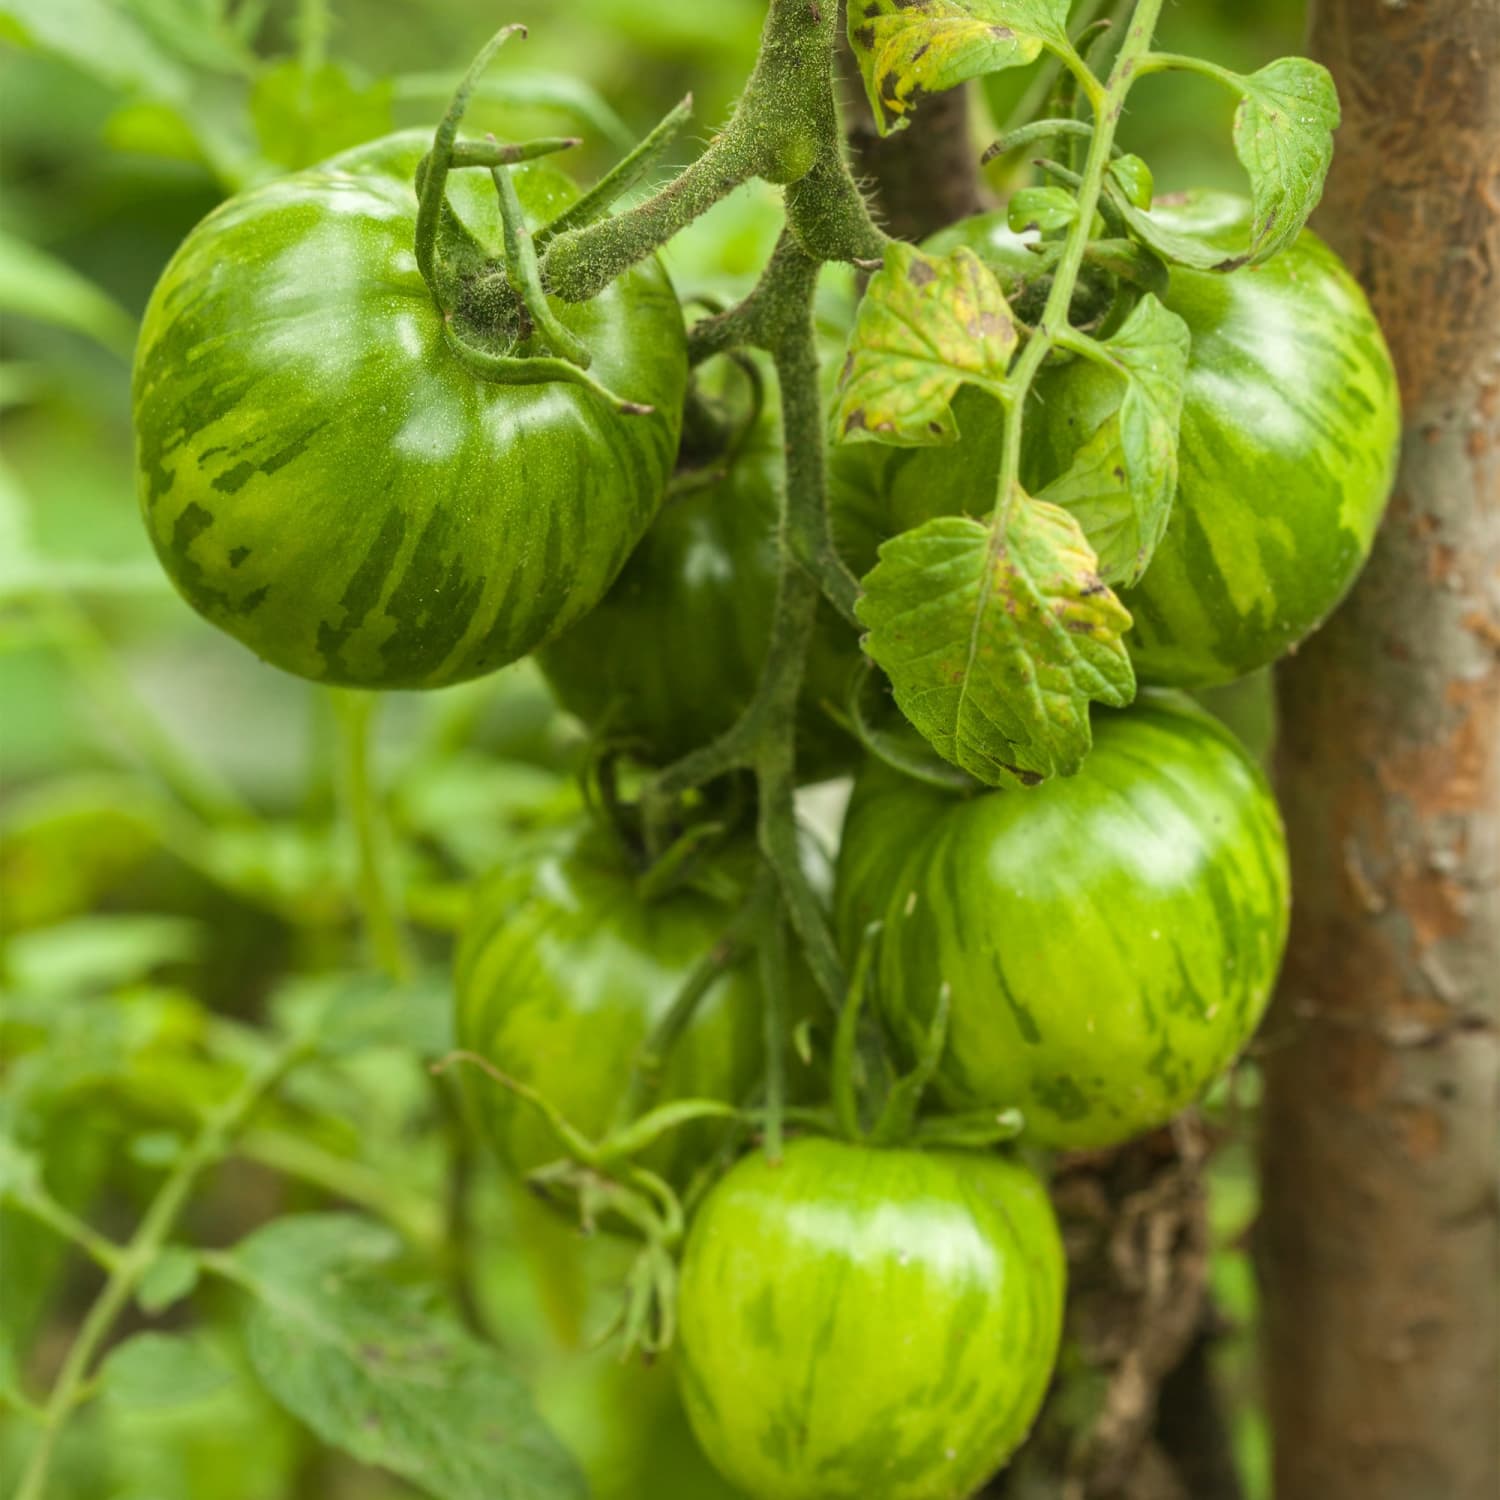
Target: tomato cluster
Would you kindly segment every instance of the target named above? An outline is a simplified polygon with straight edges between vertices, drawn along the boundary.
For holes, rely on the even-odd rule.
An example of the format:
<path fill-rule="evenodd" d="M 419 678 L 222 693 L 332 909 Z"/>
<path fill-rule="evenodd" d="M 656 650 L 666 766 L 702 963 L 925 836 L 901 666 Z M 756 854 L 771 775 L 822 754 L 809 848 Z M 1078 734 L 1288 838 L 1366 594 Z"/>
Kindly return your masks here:
<path fill-rule="evenodd" d="M 1173 688 L 1224 682 L 1293 649 L 1339 601 L 1368 551 L 1390 482 L 1398 412 L 1388 357 L 1357 285 L 1328 249 L 1307 232 L 1278 258 L 1225 273 L 1175 268 L 1164 301 L 1192 334 L 1174 502 L 1164 540 L 1125 601 L 1135 623 L 1127 642 L 1145 692 L 1131 709 L 1093 713 L 1094 746 L 1078 775 L 1005 791 L 922 780 L 860 749 L 878 744 L 853 707 L 859 634 L 826 604 L 813 635 L 794 734 L 805 779 L 856 771 L 830 904 L 843 965 L 868 977 L 878 1023 L 824 1067 L 831 1028 L 807 968 L 754 961 L 784 916 L 765 891 L 746 776 L 728 777 L 668 812 L 669 855 L 651 817 L 612 798 L 478 889 L 456 967 L 457 1045 L 484 1066 L 466 1079 L 474 1114 L 515 1175 L 583 1153 L 569 1185 L 676 1249 L 682 1195 L 691 1209 L 681 1256 L 679 1382 L 693 1428 L 719 1470 L 757 1500 L 935 1500 L 972 1494 L 1021 1442 L 1046 1392 L 1061 1336 L 1065 1258 L 1045 1190 L 1031 1166 L 951 1133 L 1019 1111 L 1025 1144 L 1046 1149 L 1107 1148 L 1166 1124 L 1231 1063 L 1262 1017 L 1285 943 L 1289 894 L 1283 829 L 1262 772 L 1230 733 Z M 756 693 L 784 601 L 783 436 L 758 413 L 673 477 L 689 382 L 683 316 L 663 268 L 648 255 L 587 302 L 557 302 L 552 314 L 590 356 L 589 381 L 486 376 L 544 356 L 546 339 L 503 276 L 465 272 L 448 307 L 414 254 L 426 138 L 400 134 L 232 200 L 191 234 L 161 279 L 143 327 L 135 377 L 141 510 L 165 568 L 192 606 L 274 664 L 320 682 L 369 688 L 442 687 L 534 653 L 558 698 L 592 733 L 601 755 L 658 769 L 731 732 Z M 830 481 L 831 534 L 853 575 L 868 574 L 883 543 L 932 519 L 987 511 L 1002 458 L 998 409 L 972 388 L 953 403 L 962 436 L 952 447 L 836 449 Z M 1038 494 L 1121 406 L 1120 385 L 1087 360 L 1055 358 L 1031 390 L 1021 477 Z M 966 246 L 1022 295 L 1035 257 L 999 217 L 981 215 L 938 236 L 934 255 Z M 1249 233 L 1247 203 L 1202 193 L 1155 210 L 1172 231 L 1230 248 Z M 478 245 L 502 240 L 495 202 L 477 176 L 455 171 L 445 204 L 450 232 Z M 512 173 L 529 231 L 539 234 L 579 196 L 562 172 L 535 161 Z M 905 1068 L 926 1102 L 897 1129 L 878 1100 L 828 1107 L 859 1075 L 876 1097 Z M 778 1162 L 744 1146 L 770 1116 L 793 1132 Z"/>

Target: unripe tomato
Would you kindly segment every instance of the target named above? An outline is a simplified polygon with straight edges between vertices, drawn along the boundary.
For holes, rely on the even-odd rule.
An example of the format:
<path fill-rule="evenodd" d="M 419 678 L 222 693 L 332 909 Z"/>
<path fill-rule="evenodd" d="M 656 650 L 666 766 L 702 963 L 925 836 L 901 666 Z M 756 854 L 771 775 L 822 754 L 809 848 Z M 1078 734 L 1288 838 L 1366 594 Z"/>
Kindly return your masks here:
<path fill-rule="evenodd" d="M 936 1081 L 940 1095 L 955 1108 L 1020 1108 L 1028 1140 L 1046 1146 L 1089 1148 L 1114 1145 L 1166 1122 L 1226 1067 L 1251 1036 L 1267 1004 L 1285 944 L 1289 902 L 1287 856 L 1280 816 L 1263 775 L 1231 732 L 1178 694 L 1153 694 L 1128 711 L 1095 713 L 1095 745 L 1079 774 L 1037 786 L 957 797 L 872 766 L 856 785 L 840 853 L 836 904 L 841 940 L 852 954 L 867 923 L 880 920 L 873 992 L 894 1035 L 911 1055 L 923 1045 L 944 983 L 951 999 L 947 1047 Z"/>
<path fill-rule="evenodd" d="M 777 533 L 781 461 L 773 430 L 762 427 L 717 483 L 670 498 L 601 605 L 539 654 L 539 662 L 562 705 L 588 723 L 633 744 L 641 758 L 654 763 L 670 762 L 731 728 L 756 691 L 769 643 L 777 586 Z M 838 624 L 826 606 L 810 647 L 799 725 L 799 769 L 808 780 L 836 774 L 850 765 L 855 747 L 823 707 L 842 706 L 859 652 L 854 632 Z"/>
<path fill-rule="evenodd" d="M 1066 1267 L 1048 1195 L 1028 1170 L 994 1154 L 879 1149 L 809 1138 L 792 1142 L 776 1166 L 757 1153 L 740 1161 L 706 1197 L 691 1227 L 680 1277 L 678 1380 L 691 1423 L 709 1459 L 753 1500 L 964 1500 L 1004 1463 L 1027 1433 L 1046 1391 L 1057 1356 Z"/>
<path fill-rule="evenodd" d="M 444 320 L 416 266 L 414 173 L 431 137 L 412 131 L 383 139 L 229 200 L 190 233 L 161 277 L 145 315 L 133 374 L 138 480 L 144 520 L 166 571 L 193 608 L 277 666 L 312 679 L 362 688 L 434 687 L 479 675 L 525 655 L 597 604 L 657 510 L 674 458 L 687 370 L 681 314 L 664 271 L 652 260 L 628 272 L 593 301 L 554 309 L 593 355 L 591 374 L 621 397 L 654 408 L 649 415 L 621 415 L 596 393 L 572 384 L 501 385 L 475 377 L 445 341 Z M 500 245 L 495 192 L 486 172 L 456 171 L 449 179 L 449 203 L 485 244 Z M 515 170 L 516 190 L 533 225 L 551 218 L 577 197 L 569 178 L 544 161 Z M 499 304 L 491 316 L 498 353 L 505 335 Z"/>
<path fill-rule="evenodd" d="M 538 1090 L 584 1135 L 597 1141 L 615 1124 L 639 1049 L 704 957 L 719 943 L 735 914 L 735 903 L 685 887 L 648 902 L 639 894 L 634 873 L 602 831 L 582 822 L 560 845 L 503 866 L 481 888 L 456 958 L 456 1041 L 509 1076 Z M 667 1059 L 656 1101 L 695 1097 L 742 1104 L 764 1074 L 763 1009 L 757 966 L 752 959 L 727 968 L 704 998 Z M 538 1112 L 498 1084 L 475 1073 L 468 1081 L 484 1126 L 505 1161 L 521 1174 L 560 1157 L 564 1151 Z M 695 1125 L 675 1132 L 653 1148 L 646 1164 L 683 1183 L 721 1131 Z M 805 968 L 793 966 L 789 1012 L 794 1018 L 810 1012 L 814 1000 Z M 718 857 L 718 874 L 738 877 L 755 857 L 748 846 Z"/>

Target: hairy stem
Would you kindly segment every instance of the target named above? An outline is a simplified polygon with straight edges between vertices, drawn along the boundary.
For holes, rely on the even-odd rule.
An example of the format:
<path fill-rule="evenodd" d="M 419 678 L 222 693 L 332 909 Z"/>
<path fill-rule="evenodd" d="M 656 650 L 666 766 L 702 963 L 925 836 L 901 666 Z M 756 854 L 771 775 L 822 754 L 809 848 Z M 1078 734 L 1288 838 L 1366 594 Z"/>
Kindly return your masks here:
<path fill-rule="evenodd" d="M 341 731 L 343 768 L 342 791 L 346 819 L 354 834 L 358 860 L 357 892 L 369 946 L 380 968 L 392 979 L 400 980 L 410 976 L 411 966 L 390 873 L 384 812 L 372 782 L 370 762 L 371 731 L 375 700 L 369 693 L 337 691 L 334 701 Z"/>
<path fill-rule="evenodd" d="M 834 45 L 838 29 L 836 5 L 797 0 L 770 0 L 757 63 L 731 118 L 700 157 L 657 194 L 625 213 L 557 235 L 548 245 L 541 265 L 549 292 L 571 302 L 587 300 L 745 182 L 756 177 L 788 187 L 788 213 L 794 232 L 815 258 L 856 260 L 878 255 L 883 241 L 842 161 L 833 80 Z"/>

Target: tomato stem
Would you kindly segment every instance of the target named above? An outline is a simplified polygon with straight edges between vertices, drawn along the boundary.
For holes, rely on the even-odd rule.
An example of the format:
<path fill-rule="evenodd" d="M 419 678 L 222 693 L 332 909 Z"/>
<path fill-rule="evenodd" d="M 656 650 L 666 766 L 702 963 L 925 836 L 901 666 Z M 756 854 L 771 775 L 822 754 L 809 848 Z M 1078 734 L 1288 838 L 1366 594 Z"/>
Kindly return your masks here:
<path fill-rule="evenodd" d="M 764 1149 L 768 1159 L 774 1163 L 781 1161 L 784 1143 L 784 1113 L 786 1106 L 786 1068 L 789 1039 L 787 1024 L 786 1000 L 789 981 L 785 924 L 778 910 L 763 925 L 757 952 L 761 991 L 765 1058 L 765 1120 L 763 1130 Z"/>
<path fill-rule="evenodd" d="M 787 211 L 796 239 L 815 260 L 877 258 L 887 237 L 876 226 L 843 160 L 834 87 L 834 58 L 839 6 L 798 0 L 770 0 L 756 65 L 731 117 L 702 155 L 653 197 L 617 216 L 554 234 L 541 264 L 548 291 L 568 301 L 587 300 L 749 179 L 757 177 L 787 188 Z"/>
<path fill-rule="evenodd" d="M 438 260 L 439 229 L 445 217 L 447 177 L 452 166 L 457 131 L 474 89 L 497 51 L 515 34 L 526 35 L 525 26 L 514 24 L 501 28 L 477 54 L 452 97 L 435 133 L 432 150 L 426 159 L 425 170 L 418 170 L 418 203 L 414 249 L 419 270 L 441 312 L 448 311 L 440 294 Z"/>
<path fill-rule="evenodd" d="M 357 892 L 369 946 L 380 968 L 394 980 L 409 978 L 411 965 L 389 869 L 388 835 L 381 803 L 373 785 L 370 762 L 372 724 L 377 702 L 376 694 L 336 690 L 334 704 L 340 730 L 342 761 L 341 791 L 346 821 L 353 834 L 358 863 Z"/>
<path fill-rule="evenodd" d="M 508 282 L 525 307 L 542 339 L 555 355 L 582 369 L 588 369 L 593 359 L 583 342 L 560 322 L 552 310 L 542 287 L 535 245 L 507 166 L 490 167 L 490 174 L 496 190 L 501 220 Z"/>
<path fill-rule="evenodd" d="M 536 245 L 539 252 L 555 237 L 595 222 L 601 218 L 615 201 L 639 182 L 656 164 L 691 116 L 694 96 L 686 95 L 635 148 L 572 205 L 537 233 Z"/>

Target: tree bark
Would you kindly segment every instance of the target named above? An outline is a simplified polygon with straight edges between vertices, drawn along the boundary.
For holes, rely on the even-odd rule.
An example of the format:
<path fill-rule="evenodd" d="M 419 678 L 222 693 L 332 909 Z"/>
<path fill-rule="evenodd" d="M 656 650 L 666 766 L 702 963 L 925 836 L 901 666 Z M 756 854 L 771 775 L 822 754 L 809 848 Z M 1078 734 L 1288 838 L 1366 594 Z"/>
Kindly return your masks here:
<path fill-rule="evenodd" d="M 1494 1500 L 1500 1493 L 1500 704 L 1500 0 L 1314 0 L 1311 47 L 1337 77 L 1346 118 L 1319 226 L 1363 281 L 1393 347 L 1405 405 L 1405 450 L 1392 504 L 1369 567 L 1344 609 L 1281 673 L 1280 783 L 1292 844 L 1295 900 L 1290 948 L 1278 1002 L 1264 1034 L 1263 1213 L 1258 1238 L 1278 1500 Z"/>

